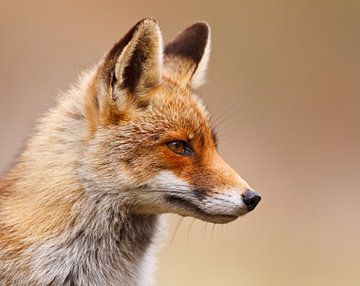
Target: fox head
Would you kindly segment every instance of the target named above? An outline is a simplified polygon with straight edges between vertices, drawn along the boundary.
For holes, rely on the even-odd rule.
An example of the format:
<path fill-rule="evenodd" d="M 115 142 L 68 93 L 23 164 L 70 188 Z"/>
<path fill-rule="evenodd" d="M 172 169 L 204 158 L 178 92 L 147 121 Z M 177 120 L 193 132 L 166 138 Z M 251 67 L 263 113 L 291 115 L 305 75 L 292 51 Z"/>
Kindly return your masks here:
<path fill-rule="evenodd" d="M 161 213 L 176 213 L 183 216 L 190 216 L 214 223 L 226 223 L 254 209 L 261 198 L 218 154 L 216 134 L 211 128 L 208 115 L 195 90 L 203 81 L 210 50 L 210 31 L 208 25 L 202 22 L 196 23 L 179 34 L 174 41 L 163 47 L 161 33 L 155 19 L 147 18 L 136 24 L 106 55 L 97 67 L 95 72 L 87 87 L 85 112 L 88 124 L 88 135 L 85 141 L 79 171 L 82 180 L 90 194 L 105 197 L 109 200 L 122 200 L 122 205 L 128 207 L 129 211 L 148 214 Z"/>

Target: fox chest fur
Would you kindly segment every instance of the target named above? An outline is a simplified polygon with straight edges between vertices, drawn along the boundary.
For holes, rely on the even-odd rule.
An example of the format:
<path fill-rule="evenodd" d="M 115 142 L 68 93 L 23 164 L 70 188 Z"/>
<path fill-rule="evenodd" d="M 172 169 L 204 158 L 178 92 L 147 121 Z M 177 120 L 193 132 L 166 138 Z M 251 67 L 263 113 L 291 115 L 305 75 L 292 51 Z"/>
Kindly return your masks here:
<path fill-rule="evenodd" d="M 41 118 L 32 136 L 27 142 L 24 150 L 12 167 L 0 180 L 0 285 L 87 285 L 151 285 L 154 265 L 154 253 L 162 230 L 162 213 L 174 213 L 216 223 L 227 223 L 254 209 L 261 198 L 239 175 L 222 160 L 217 151 L 216 135 L 210 124 L 208 115 L 202 102 L 195 93 L 195 88 L 202 83 L 209 55 L 210 35 L 207 23 L 197 23 L 183 31 L 174 41 L 163 47 L 161 34 L 156 20 L 149 18 L 138 22 L 107 54 L 95 67 L 82 75 L 77 83 L 59 99 L 58 105 Z"/>

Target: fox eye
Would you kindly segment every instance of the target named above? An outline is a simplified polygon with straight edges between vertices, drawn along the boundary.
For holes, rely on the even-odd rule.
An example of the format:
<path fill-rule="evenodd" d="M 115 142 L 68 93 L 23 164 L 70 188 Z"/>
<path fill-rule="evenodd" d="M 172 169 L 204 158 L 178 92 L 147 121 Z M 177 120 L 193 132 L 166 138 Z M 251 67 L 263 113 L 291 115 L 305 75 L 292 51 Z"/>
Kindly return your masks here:
<path fill-rule="evenodd" d="M 168 148 L 175 153 L 179 155 L 188 156 L 189 156 L 193 155 L 193 151 L 190 145 L 188 144 L 184 141 L 174 141 L 167 143 Z"/>

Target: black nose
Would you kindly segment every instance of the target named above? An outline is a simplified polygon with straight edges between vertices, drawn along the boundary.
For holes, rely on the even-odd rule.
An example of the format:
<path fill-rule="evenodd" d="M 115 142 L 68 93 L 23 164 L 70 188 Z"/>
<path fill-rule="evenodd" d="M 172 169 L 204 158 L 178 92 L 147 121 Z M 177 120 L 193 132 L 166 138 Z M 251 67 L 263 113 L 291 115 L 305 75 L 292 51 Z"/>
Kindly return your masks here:
<path fill-rule="evenodd" d="M 248 211 L 252 211 L 257 205 L 260 201 L 261 200 L 261 196 L 256 192 L 252 190 L 248 190 L 242 195 L 243 199 L 243 200 L 247 207 Z"/>

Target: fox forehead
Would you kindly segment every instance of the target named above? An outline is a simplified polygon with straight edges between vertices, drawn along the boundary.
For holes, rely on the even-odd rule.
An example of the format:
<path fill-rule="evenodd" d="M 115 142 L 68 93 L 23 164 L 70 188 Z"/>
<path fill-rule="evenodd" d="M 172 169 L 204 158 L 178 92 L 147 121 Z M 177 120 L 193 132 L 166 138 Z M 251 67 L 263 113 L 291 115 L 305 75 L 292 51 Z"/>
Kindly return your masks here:
<path fill-rule="evenodd" d="M 140 125 L 148 131 L 152 131 L 161 133 L 165 132 L 171 136 L 171 133 L 174 132 L 176 136 L 185 137 L 184 140 L 191 140 L 199 133 L 205 136 L 212 134 L 209 121 L 209 116 L 201 100 L 190 88 L 179 85 L 175 82 L 164 77 L 162 84 L 160 85 L 150 93 L 149 105 L 147 107 L 144 111 L 137 111 L 135 117 L 134 124 Z"/>

